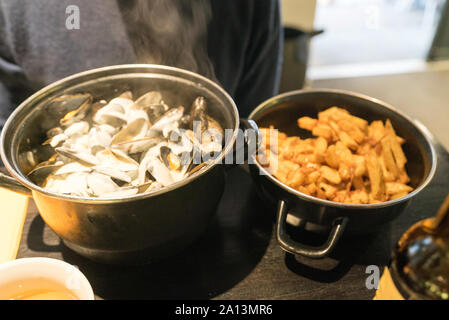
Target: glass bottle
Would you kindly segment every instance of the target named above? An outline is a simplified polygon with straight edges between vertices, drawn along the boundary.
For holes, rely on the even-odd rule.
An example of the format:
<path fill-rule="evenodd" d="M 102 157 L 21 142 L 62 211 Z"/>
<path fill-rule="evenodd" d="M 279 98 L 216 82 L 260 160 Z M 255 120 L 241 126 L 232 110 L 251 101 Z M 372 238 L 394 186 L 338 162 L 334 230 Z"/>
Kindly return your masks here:
<path fill-rule="evenodd" d="M 375 299 L 438 299 L 449 300 L 449 194 L 435 217 L 419 221 L 406 231 L 400 239 L 393 253 L 390 266 L 381 278 Z"/>

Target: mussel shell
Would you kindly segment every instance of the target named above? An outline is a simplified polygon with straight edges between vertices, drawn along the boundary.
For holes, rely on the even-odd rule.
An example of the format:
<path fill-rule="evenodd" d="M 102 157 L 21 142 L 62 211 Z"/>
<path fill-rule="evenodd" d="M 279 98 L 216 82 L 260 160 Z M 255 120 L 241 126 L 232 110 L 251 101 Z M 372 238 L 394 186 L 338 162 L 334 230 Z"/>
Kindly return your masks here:
<path fill-rule="evenodd" d="M 206 100 L 204 97 L 200 96 L 196 98 L 193 103 L 190 111 L 190 115 L 191 115 L 193 120 L 200 120 L 202 116 L 206 114 L 207 109 Z"/>
<path fill-rule="evenodd" d="M 184 107 L 170 108 L 163 102 L 161 92 L 151 90 L 132 102 L 132 92 L 125 92 L 108 102 L 103 100 L 92 104 L 92 96 L 85 94 L 62 96 L 53 100 L 51 108 L 63 108 L 56 113 L 61 115 L 61 127 L 53 128 L 46 133 L 50 139 L 46 142 L 51 144 L 57 153 L 52 159 L 37 166 L 30 172 L 30 179 L 43 186 L 48 185 L 52 191 L 82 196 L 109 197 L 127 197 L 138 193 L 154 191 L 181 180 L 205 168 L 210 161 L 199 164 L 193 160 L 194 151 L 200 149 L 199 155 L 219 150 L 217 142 L 207 138 L 203 142 L 203 136 L 211 129 L 219 135 L 223 135 L 223 129 L 215 119 L 206 114 L 207 108 L 206 99 L 200 96 L 194 100 L 189 113 L 185 114 Z M 193 120 L 201 122 L 196 140 L 192 130 Z M 68 183 L 79 181 L 79 186 L 73 186 Z"/>
<path fill-rule="evenodd" d="M 113 147 L 119 148 L 130 154 L 133 154 L 143 152 L 156 145 L 162 141 L 160 137 L 145 137 L 143 138 L 126 141 L 113 145 Z"/>
<path fill-rule="evenodd" d="M 169 169 L 158 156 L 154 158 L 151 158 L 151 159 L 148 164 L 148 170 L 153 177 L 160 183 L 165 187 L 174 183 L 176 181 L 174 181 Z"/>
<path fill-rule="evenodd" d="M 77 95 L 68 95 L 57 98 L 51 102 L 57 105 L 61 108 L 65 110 L 69 110 L 60 121 L 60 125 L 67 126 L 72 124 L 79 120 L 83 119 L 87 114 L 92 104 L 93 98 L 90 94 L 79 94 Z"/>
<path fill-rule="evenodd" d="M 162 100 L 162 96 L 160 92 L 158 91 L 149 91 L 143 95 L 138 98 L 135 102 L 135 104 L 143 108 L 147 108 L 156 105 L 160 105 Z"/>
<path fill-rule="evenodd" d="M 161 159 L 169 170 L 174 171 L 180 169 L 182 166 L 181 160 L 177 155 L 172 152 L 170 148 L 166 146 L 162 146 L 160 150 L 160 157 Z"/>
<path fill-rule="evenodd" d="M 53 162 L 46 161 L 39 164 L 32 170 L 27 175 L 30 180 L 37 185 L 42 185 L 48 176 L 58 169 L 59 168 L 61 168 L 64 164 L 65 163 L 61 161 L 55 162 Z"/>
<path fill-rule="evenodd" d="M 112 138 L 111 144 L 115 145 L 121 143 L 143 138 L 146 133 L 148 129 L 149 125 L 147 120 L 143 118 L 137 118 L 131 122 L 125 127 L 116 134 Z"/>
<path fill-rule="evenodd" d="M 86 152 L 81 152 L 63 147 L 59 147 L 55 149 L 56 152 L 61 155 L 72 160 L 80 163 L 87 166 L 94 166 L 99 164 L 99 163 L 98 159 L 94 156 Z"/>
<path fill-rule="evenodd" d="M 93 168 L 94 171 L 110 177 L 116 180 L 128 183 L 130 183 L 132 180 L 130 176 L 124 172 L 121 171 L 116 168 L 101 166 L 97 166 Z"/>
<path fill-rule="evenodd" d="M 87 185 L 89 188 L 92 194 L 96 196 L 101 196 L 104 194 L 106 194 L 120 190 L 118 185 L 114 183 L 110 176 L 99 173 L 92 173 L 87 176 Z"/>
<path fill-rule="evenodd" d="M 180 106 L 179 107 L 168 110 L 158 121 L 154 123 L 152 127 L 150 129 L 153 131 L 162 131 L 166 125 L 179 121 L 182 117 L 184 113 L 184 107 Z"/>

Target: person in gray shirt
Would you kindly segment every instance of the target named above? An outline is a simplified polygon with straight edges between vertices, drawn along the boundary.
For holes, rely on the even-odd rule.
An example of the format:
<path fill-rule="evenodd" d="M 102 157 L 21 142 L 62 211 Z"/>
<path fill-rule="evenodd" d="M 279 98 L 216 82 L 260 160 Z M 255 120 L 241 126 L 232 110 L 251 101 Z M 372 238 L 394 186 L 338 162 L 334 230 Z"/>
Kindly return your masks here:
<path fill-rule="evenodd" d="M 282 52 L 282 32 L 279 0 L 268 0 L 111 0 L 0 0 L 0 128 L 10 113 L 27 97 L 42 87 L 71 74 L 103 66 L 133 63 L 156 63 L 185 68 L 202 74 L 218 82 L 234 98 L 241 116 L 246 116 L 261 102 L 277 93 L 280 73 Z M 69 27 L 72 14 L 78 14 L 79 26 Z"/>

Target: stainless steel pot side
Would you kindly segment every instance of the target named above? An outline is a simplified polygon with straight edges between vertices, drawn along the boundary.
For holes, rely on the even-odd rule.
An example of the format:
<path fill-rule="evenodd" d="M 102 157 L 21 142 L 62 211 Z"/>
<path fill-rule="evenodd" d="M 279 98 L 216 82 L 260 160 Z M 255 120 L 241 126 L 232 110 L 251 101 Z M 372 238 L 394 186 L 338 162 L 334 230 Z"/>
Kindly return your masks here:
<path fill-rule="evenodd" d="M 239 120 L 238 111 L 231 97 L 217 84 L 197 74 L 177 68 L 155 65 L 120 65 L 91 70 L 68 77 L 44 88 L 23 102 L 8 119 L 1 135 L 1 158 L 12 177 L 0 175 L 0 186 L 32 196 L 43 219 L 56 234 L 61 237 L 67 246 L 82 255 L 100 262 L 118 264 L 143 264 L 170 255 L 183 249 L 199 237 L 215 210 L 224 188 L 224 166 L 219 164 L 224 156 L 231 151 L 236 138 Z M 219 121 L 223 128 L 233 129 L 232 138 L 227 141 L 222 154 L 205 170 L 199 172 L 186 179 L 154 193 L 136 195 L 131 197 L 112 199 L 84 198 L 51 193 L 32 183 L 25 174 L 31 169 L 29 158 L 31 154 L 39 162 L 51 156 L 49 148 L 41 146 L 46 131 L 55 126 L 65 111 L 48 110 L 48 102 L 55 97 L 65 94 L 89 92 L 97 99 L 110 99 L 127 90 L 131 90 L 136 97 L 150 90 L 159 90 L 169 105 L 182 105 L 188 109 L 195 97 L 202 95 L 207 99 L 209 113 Z"/>
<path fill-rule="evenodd" d="M 384 102 L 367 96 L 347 91 L 327 89 L 303 90 L 288 92 L 272 98 L 262 103 L 250 114 L 249 119 L 255 121 L 259 127 L 267 127 L 271 125 L 289 135 L 297 135 L 303 138 L 311 137 L 310 133 L 299 128 L 297 124 L 297 118 L 304 116 L 317 117 L 317 113 L 332 106 L 338 106 L 344 108 L 353 114 L 369 121 L 390 119 L 398 135 L 405 138 L 406 142 L 403 147 L 408 161 L 406 168 L 411 179 L 410 183 L 415 189 L 405 197 L 381 203 L 360 205 L 340 203 L 324 200 L 307 195 L 287 186 L 268 174 L 264 168 L 257 163 L 250 166 L 250 171 L 261 196 L 277 207 L 276 235 L 280 247 L 288 252 L 305 256 L 311 258 L 321 258 L 327 256 L 334 248 L 343 233 L 352 234 L 368 233 L 374 231 L 384 224 L 394 219 L 409 205 L 410 201 L 426 187 L 433 177 L 436 169 L 437 160 L 431 135 L 425 127 Z M 320 246 L 314 247 L 295 242 L 286 232 L 286 218 L 288 213 L 298 217 L 306 227 L 311 224 L 312 228 L 330 230 L 327 241 Z"/>

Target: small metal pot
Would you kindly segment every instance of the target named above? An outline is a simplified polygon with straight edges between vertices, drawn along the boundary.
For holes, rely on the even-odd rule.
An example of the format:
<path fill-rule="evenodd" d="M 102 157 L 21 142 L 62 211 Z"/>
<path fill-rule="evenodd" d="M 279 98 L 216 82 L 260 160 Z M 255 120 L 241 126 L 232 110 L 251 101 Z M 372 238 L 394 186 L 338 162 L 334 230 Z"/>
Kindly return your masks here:
<path fill-rule="evenodd" d="M 224 166 L 220 164 L 225 156 L 232 151 L 238 130 L 239 118 L 237 109 L 231 97 L 215 83 L 195 73 L 172 67 L 153 65 L 123 65 L 97 69 L 73 75 L 44 88 L 22 103 L 9 118 L 3 130 L 1 138 L 1 156 L 5 166 L 13 178 L 4 175 L 0 175 L 0 186 L 32 196 L 43 219 L 56 234 L 61 237 L 67 246 L 82 255 L 97 261 L 108 263 L 133 264 L 146 263 L 174 253 L 189 245 L 202 233 L 215 210 L 224 189 Z M 37 163 L 49 157 L 48 150 L 41 146 L 47 130 L 57 125 L 59 119 L 46 109 L 50 100 L 60 95 L 87 92 L 91 93 L 95 99 L 110 99 L 127 90 L 131 90 L 136 97 L 150 90 L 159 90 L 168 105 L 183 105 L 188 108 L 196 96 L 204 96 L 208 103 L 208 111 L 224 128 L 233 130 L 233 135 L 226 143 L 222 153 L 207 169 L 200 171 L 181 181 L 157 192 L 112 200 L 93 198 L 83 198 L 52 193 L 36 185 L 27 178 L 26 173 L 31 170 L 30 157 Z"/>
<path fill-rule="evenodd" d="M 262 197 L 277 205 L 277 216 L 276 229 L 278 242 L 282 249 L 288 252 L 305 256 L 311 258 L 321 258 L 327 256 L 336 245 L 342 234 L 357 234 L 375 231 L 380 226 L 396 218 L 406 207 L 410 201 L 414 197 L 426 187 L 435 173 L 437 161 L 436 154 L 431 139 L 431 135 L 425 127 L 384 102 L 364 95 L 338 90 L 323 89 L 321 90 L 302 90 L 289 92 L 272 98 L 262 103 L 250 114 L 249 119 L 255 121 L 259 127 L 268 127 L 272 125 L 277 129 L 290 135 L 295 135 L 303 138 L 311 137 L 310 133 L 299 128 L 297 124 L 297 118 L 304 116 L 317 117 L 317 113 L 333 106 L 339 106 L 353 114 L 369 121 L 390 119 L 398 135 L 406 140 L 403 148 L 408 161 L 406 168 L 411 180 L 410 183 L 414 190 L 406 196 L 398 199 L 376 204 L 369 204 L 361 205 L 340 203 L 320 199 L 300 192 L 282 183 L 270 174 L 259 164 L 253 159 L 253 163 L 250 167 L 251 173 Z M 319 247 L 312 247 L 293 241 L 286 231 L 286 220 L 288 213 L 300 219 L 303 225 L 311 224 L 312 228 L 330 230 L 327 241 Z"/>

